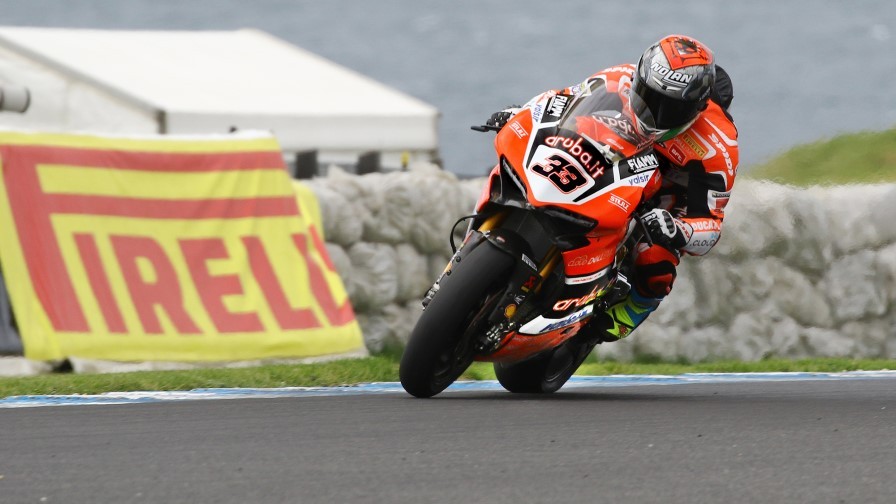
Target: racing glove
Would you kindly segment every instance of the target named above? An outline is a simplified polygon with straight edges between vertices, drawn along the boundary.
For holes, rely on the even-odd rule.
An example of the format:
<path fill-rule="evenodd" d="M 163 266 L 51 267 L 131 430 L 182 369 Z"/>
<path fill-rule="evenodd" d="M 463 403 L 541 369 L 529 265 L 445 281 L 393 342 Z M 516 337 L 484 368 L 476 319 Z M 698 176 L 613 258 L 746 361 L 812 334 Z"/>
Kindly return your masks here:
<path fill-rule="evenodd" d="M 671 251 L 676 251 L 683 247 L 687 244 L 688 238 L 683 230 L 684 224 L 673 217 L 667 210 L 658 208 L 649 211 L 641 215 L 641 219 L 651 240 L 655 243 Z"/>
<path fill-rule="evenodd" d="M 491 115 L 489 119 L 486 121 L 486 125 L 497 128 L 502 128 L 512 116 L 519 112 L 521 106 L 517 105 L 510 105 L 504 109 Z"/>

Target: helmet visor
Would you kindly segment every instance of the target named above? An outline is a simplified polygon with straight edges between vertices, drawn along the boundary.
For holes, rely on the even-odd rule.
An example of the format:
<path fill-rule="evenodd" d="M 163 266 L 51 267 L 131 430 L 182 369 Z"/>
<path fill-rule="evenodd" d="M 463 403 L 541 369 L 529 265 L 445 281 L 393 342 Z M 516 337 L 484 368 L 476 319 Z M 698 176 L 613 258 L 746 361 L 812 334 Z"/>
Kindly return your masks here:
<path fill-rule="evenodd" d="M 691 101 L 678 99 L 671 97 L 651 88 L 641 81 L 640 77 L 636 73 L 632 87 L 632 108 L 642 125 L 655 131 L 679 128 L 693 120 L 697 115 L 702 107 L 702 101 Z"/>

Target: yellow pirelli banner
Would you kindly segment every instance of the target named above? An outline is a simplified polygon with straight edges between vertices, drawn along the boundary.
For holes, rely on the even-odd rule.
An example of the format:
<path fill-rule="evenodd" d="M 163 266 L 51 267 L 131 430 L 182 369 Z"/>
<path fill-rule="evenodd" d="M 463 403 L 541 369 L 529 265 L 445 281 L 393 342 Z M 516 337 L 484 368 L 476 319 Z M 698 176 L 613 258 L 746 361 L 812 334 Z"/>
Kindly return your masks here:
<path fill-rule="evenodd" d="M 363 349 L 363 340 L 346 292 L 325 250 L 317 201 L 309 190 L 296 190 L 286 171 L 276 139 L 264 133 L 206 137 L 113 138 L 81 135 L 58 135 L 0 131 L 0 260 L 27 357 L 38 361 L 74 357 L 126 361 L 224 361 L 342 354 Z"/>

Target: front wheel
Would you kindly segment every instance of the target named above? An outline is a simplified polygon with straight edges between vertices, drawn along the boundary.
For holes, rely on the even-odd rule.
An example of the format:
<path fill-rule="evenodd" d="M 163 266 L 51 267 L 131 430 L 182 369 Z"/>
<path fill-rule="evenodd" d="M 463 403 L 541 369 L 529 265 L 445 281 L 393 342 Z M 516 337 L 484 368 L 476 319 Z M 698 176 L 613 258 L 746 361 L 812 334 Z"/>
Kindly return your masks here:
<path fill-rule="evenodd" d="M 413 396 L 424 398 L 433 396 L 441 392 L 457 379 L 473 361 L 475 339 L 485 328 L 485 321 L 503 294 L 514 259 L 508 254 L 499 250 L 488 242 L 481 242 L 459 262 L 453 264 L 451 273 L 441 280 L 440 289 L 427 306 L 413 330 L 403 353 L 399 370 L 400 381 L 404 389 Z"/>

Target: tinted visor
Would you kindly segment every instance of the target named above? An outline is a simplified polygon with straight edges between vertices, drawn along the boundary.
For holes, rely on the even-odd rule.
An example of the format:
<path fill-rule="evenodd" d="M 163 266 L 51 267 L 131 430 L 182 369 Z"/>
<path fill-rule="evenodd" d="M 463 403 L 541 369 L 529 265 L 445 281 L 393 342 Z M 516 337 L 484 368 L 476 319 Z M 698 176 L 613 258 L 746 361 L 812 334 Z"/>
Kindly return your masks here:
<path fill-rule="evenodd" d="M 689 122 L 696 117 L 702 107 L 702 102 L 681 100 L 670 97 L 645 85 L 641 80 L 640 76 L 636 75 L 632 86 L 633 94 L 631 102 L 633 110 L 644 125 L 659 130 L 665 130 L 679 127 Z"/>

